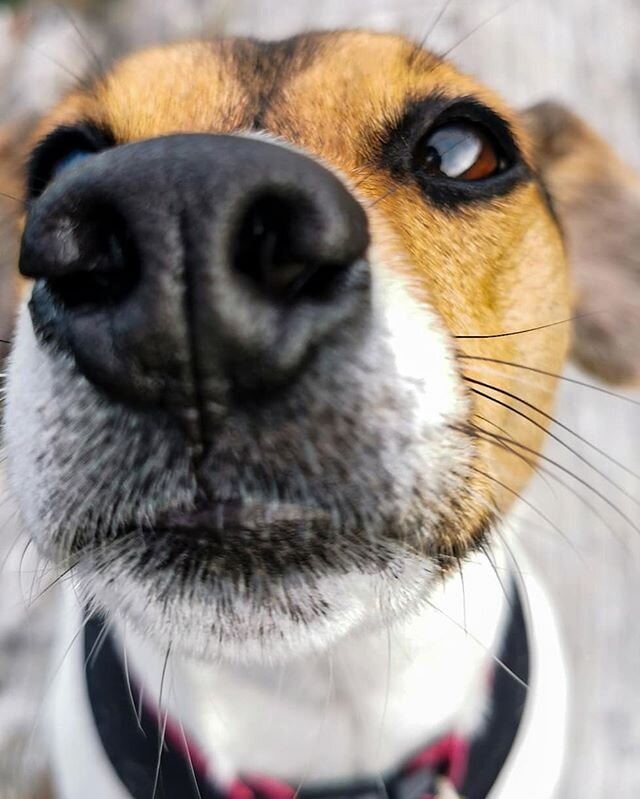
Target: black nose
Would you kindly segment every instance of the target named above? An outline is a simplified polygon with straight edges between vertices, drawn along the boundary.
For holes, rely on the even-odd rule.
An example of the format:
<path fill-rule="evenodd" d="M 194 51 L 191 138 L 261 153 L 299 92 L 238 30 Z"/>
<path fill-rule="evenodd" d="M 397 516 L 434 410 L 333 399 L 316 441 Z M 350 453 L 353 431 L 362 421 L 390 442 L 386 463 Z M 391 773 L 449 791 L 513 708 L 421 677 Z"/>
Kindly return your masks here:
<path fill-rule="evenodd" d="M 112 148 L 65 170 L 31 206 L 23 237 L 20 264 L 22 274 L 36 279 L 31 305 L 34 327 L 41 337 L 72 353 L 82 372 L 99 387 L 127 402 L 165 405 L 189 419 L 196 413 L 220 412 L 238 393 L 257 393 L 292 382 L 324 341 L 359 322 L 369 305 L 369 271 L 365 260 L 369 239 L 366 215 L 361 206 L 332 173 L 308 157 L 281 146 L 250 138 L 210 135 L 177 135 Z"/>

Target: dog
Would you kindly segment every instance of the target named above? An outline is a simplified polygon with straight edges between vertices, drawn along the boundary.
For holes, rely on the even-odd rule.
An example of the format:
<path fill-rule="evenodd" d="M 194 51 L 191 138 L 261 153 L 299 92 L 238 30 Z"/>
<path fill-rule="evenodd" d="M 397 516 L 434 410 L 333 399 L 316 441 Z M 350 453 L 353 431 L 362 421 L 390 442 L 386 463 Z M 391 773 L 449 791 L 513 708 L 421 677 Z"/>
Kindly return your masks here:
<path fill-rule="evenodd" d="M 23 297 L 6 376 L 5 442 L 11 487 L 26 529 L 66 580 L 47 716 L 54 794 L 61 799 L 364 797 L 504 799 L 553 796 L 562 770 L 569 687 L 555 616 L 539 581 L 504 528 L 539 463 L 559 374 L 570 352 L 596 374 L 617 383 L 637 383 L 637 236 L 638 178 L 571 111 L 548 102 L 520 114 L 454 66 L 400 36 L 347 31 L 305 35 L 281 42 L 227 39 L 162 46 L 133 54 L 70 94 L 37 124 L 24 178 L 26 204 L 19 257 Z M 594 240 L 598 219 L 622 222 Z"/>

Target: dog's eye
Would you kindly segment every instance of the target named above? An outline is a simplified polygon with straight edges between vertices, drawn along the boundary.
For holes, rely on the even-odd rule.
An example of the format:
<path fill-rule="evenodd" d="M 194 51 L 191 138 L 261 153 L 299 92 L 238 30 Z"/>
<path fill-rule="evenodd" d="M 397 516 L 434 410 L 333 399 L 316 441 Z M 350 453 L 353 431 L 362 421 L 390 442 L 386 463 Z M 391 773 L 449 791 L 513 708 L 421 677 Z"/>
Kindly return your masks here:
<path fill-rule="evenodd" d="M 470 182 L 484 180 L 500 173 L 504 168 L 505 160 L 498 145 L 484 127 L 476 123 L 464 121 L 459 122 L 453 121 L 432 130 L 420 141 L 415 154 L 415 166 L 430 176 Z"/>
<path fill-rule="evenodd" d="M 114 141 L 109 133 L 90 124 L 84 124 L 76 127 L 64 126 L 55 130 L 36 146 L 29 160 L 28 169 L 28 199 L 35 199 L 43 192 L 49 183 L 68 167 L 113 145 Z"/>

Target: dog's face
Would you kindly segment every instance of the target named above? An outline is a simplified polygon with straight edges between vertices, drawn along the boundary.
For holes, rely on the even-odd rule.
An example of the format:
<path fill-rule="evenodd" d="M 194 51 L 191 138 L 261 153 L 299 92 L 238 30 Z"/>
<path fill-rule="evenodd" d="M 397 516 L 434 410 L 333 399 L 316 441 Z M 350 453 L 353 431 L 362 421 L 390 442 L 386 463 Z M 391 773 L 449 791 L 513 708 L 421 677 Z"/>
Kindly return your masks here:
<path fill-rule="evenodd" d="M 198 656 L 272 654 L 325 645 L 349 630 L 408 612 L 486 536 L 526 483 L 535 465 L 569 339 L 572 298 L 560 228 L 525 123 L 488 90 L 403 39 L 355 32 L 306 36 L 272 45 L 240 40 L 182 44 L 136 54 L 60 104 L 40 125 L 27 177 L 29 199 L 20 258 L 21 272 L 36 283 L 20 319 L 9 375 L 6 433 L 13 482 L 28 528 L 42 549 L 64 567 L 74 565 L 89 597 L 152 636 Z M 525 386 L 517 369 L 487 373 L 481 357 L 531 366 Z"/>

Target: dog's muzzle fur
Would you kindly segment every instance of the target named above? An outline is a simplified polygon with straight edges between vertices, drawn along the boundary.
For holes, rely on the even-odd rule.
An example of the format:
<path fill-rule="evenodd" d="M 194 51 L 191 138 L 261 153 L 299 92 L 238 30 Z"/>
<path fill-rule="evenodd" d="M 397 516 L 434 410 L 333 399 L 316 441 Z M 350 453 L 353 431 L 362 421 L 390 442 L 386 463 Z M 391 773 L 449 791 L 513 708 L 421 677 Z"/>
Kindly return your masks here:
<path fill-rule="evenodd" d="M 169 630 L 175 644 L 201 657 L 226 646 L 225 654 L 279 642 L 286 650 L 320 644 L 376 617 L 382 622 L 425 595 L 438 571 L 437 532 L 453 526 L 464 495 L 472 451 L 456 427 L 468 410 L 448 338 L 432 310 L 413 301 L 388 260 L 402 258 L 377 230 L 369 235 L 365 208 L 334 174 L 305 155 L 265 141 L 241 137 L 181 135 L 113 148 L 66 170 L 32 205 L 24 235 L 21 270 L 35 279 L 29 313 L 22 314 L 10 368 L 6 428 L 13 483 L 29 528 L 43 550 L 65 568 L 76 564 L 85 597 L 164 641 Z"/>

